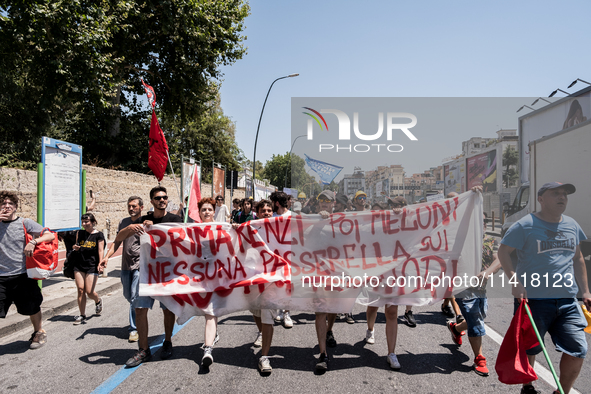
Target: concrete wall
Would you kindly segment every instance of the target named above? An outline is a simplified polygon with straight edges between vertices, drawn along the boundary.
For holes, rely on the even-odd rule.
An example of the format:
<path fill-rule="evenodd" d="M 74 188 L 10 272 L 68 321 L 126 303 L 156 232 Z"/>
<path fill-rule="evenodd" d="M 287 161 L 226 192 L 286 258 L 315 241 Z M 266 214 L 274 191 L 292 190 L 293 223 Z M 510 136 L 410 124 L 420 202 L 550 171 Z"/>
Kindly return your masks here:
<path fill-rule="evenodd" d="M 144 211 L 150 210 L 149 193 L 150 189 L 158 184 L 154 176 L 126 171 L 119 171 L 84 165 L 83 166 L 87 173 L 86 185 L 87 199 L 87 204 L 91 202 L 88 193 L 91 190 L 96 193 L 97 204 L 94 213 L 98 222 L 97 229 L 101 230 L 105 229 L 109 230 L 109 238 L 113 239 L 116 234 L 118 224 L 121 219 L 128 216 L 126 205 L 128 197 L 134 195 L 141 197 L 144 201 Z M 37 190 L 37 172 L 7 168 L 0 168 L 0 190 L 8 190 L 17 192 L 19 199 L 18 216 L 29 218 L 36 220 Z M 178 208 L 179 200 L 178 193 L 172 177 L 166 176 L 161 183 L 167 189 L 170 200 L 169 205 L 174 209 Z M 203 197 L 211 197 L 211 185 L 201 184 L 201 192 Z M 233 198 L 244 198 L 244 189 L 234 190 Z M 226 189 L 226 205 L 232 209 L 230 190 Z M 177 183 L 180 189 L 180 178 L 177 178 Z"/>

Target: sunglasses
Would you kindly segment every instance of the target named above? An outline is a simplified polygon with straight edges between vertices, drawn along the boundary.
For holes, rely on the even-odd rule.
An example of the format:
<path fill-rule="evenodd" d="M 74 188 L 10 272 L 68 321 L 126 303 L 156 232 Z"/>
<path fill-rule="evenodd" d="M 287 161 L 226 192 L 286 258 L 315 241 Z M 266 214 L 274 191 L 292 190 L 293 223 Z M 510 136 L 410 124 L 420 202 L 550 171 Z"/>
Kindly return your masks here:
<path fill-rule="evenodd" d="M 168 196 L 164 195 L 166 196 L 155 196 L 153 199 L 157 201 L 164 200 L 166 200 L 164 201 L 168 200 Z"/>
<path fill-rule="evenodd" d="M 361 201 L 365 201 L 366 199 L 366 197 L 357 197 L 357 200 Z"/>
<path fill-rule="evenodd" d="M 216 201 L 223 201 L 223 199 L 216 199 Z"/>
<path fill-rule="evenodd" d="M 324 203 L 331 203 L 332 201 L 332 200 L 321 198 L 323 199 L 318 199 L 319 202 Z"/>

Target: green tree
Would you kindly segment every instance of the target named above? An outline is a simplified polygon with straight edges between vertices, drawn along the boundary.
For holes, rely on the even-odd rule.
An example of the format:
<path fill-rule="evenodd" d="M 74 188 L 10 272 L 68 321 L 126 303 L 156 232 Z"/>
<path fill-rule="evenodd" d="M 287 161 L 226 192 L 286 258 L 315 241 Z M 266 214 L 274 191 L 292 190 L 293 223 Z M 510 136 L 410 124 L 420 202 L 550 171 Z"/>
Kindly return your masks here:
<path fill-rule="evenodd" d="M 289 186 L 290 182 L 289 178 L 291 165 L 290 167 L 289 153 L 281 155 L 273 155 L 272 158 L 265 163 L 263 174 L 265 179 L 269 179 L 270 183 L 275 186 L 281 189 L 285 186 L 286 182 L 286 171 L 288 179 L 287 183 Z M 258 168 L 257 171 L 258 174 Z"/>
<path fill-rule="evenodd" d="M 517 167 L 519 159 L 519 152 L 512 146 L 510 145 L 506 147 L 503 153 L 503 163 L 504 167 L 503 176 L 503 181 L 504 187 L 508 188 L 513 186 L 519 177 Z"/>
<path fill-rule="evenodd" d="M 169 121 L 194 121 L 207 111 L 218 90 L 216 82 L 221 79 L 220 66 L 231 64 L 245 55 L 242 32 L 249 7 L 241 0 L 214 1 L 174 0 L 128 1 L 124 0 L 66 1 L 21 1 L 0 6 L 0 87 L 3 93 L 0 98 L 0 110 L 7 115 L 0 126 L 0 147 L 4 151 L 16 152 L 28 159 L 38 160 L 39 137 L 47 135 L 83 145 L 85 160 L 93 159 L 136 170 L 147 170 L 145 157 L 142 165 L 126 155 L 147 140 L 148 111 L 137 96 L 145 94 L 138 78 L 142 77 L 155 89 L 159 113 Z"/>

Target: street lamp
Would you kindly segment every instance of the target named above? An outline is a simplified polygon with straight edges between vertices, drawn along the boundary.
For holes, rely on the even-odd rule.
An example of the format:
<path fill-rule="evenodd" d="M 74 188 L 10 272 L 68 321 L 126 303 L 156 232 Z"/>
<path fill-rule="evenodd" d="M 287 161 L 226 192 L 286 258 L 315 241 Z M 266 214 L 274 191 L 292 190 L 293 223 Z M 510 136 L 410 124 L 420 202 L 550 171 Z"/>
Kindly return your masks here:
<path fill-rule="evenodd" d="M 577 81 L 583 82 L 587 84 L 591 85 L 591 83 L 588 82 L 578 78 L 570 84 L 567 88 L 571 88 L 573 86 L 577 83 Z"/>
<path fill-rule="evenodd" d="M 307 136 L 305 135 L 301 135 L 297 137 L 296 137 L 293 142 L 288 156 L 288 165 L 286 166 L 286 170 L 284 180 L 284 190 L 287 186 L 287 176 L 288 170 L 290 163 L 290 159 L 292 151 L 296 141 L 300 138 L 303 137 Z"/>
<path fill-rule="evenodd" d="M 292 74 L 275 79 L 270 86 L 263 105 L 260 116 L 257 128 L 257 133 L 256 133 L 254 149 L 253 160 L 253 173 L 252 177 L 253 181 L 253 197 L 256 196 L 255 176 L 256 158 L 256 151 L 257 145 L 260 126 L 263 114 L 268 97 L 271 90 L 275 82 L 282 79 L 295 77 L 300 75 L 297 73 Z"/>
<path fill-rule="evenodd" d="M 550 101 L 545 99 L 541 97 L 538 97 L 531 105 L 533 106 L 534 105 L 540 100 L 544 101 L 548 103 L 552 103 Z"/>
<path fill-rule="evenodd" d="M 556 93 L 560 91 L 561 92 L 567 95 L 568 96 L 570 96 L 570 93 L 567 92 L 558 88 L 559 89 L 554 90 L 548 97 L 553 97 Z M 571 85 L 572 87 L 572 84 Z"/>
<path fill-rule="evenodd" d="M 536 110 L 526 105 L 522 105 L 516 112 L 520 112 L 522 109 L 527 108 L 533 111 Z"/>

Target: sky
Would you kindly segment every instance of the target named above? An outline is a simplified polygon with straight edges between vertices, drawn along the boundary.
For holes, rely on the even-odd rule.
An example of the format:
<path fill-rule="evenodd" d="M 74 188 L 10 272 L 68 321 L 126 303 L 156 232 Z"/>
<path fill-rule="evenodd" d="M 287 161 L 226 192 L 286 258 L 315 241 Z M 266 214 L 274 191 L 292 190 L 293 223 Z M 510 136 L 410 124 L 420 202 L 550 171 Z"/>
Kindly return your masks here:
<path fill-rule="evenodd" d="M 274 155 L 290 151 L 292 137 L 303 134 L 300 130 L 291 130 L 292 98 L 436 97 L 441 98 L 518 98 L 514 109 L 505 109 L 498 119 L 470 120 L 470 126 L 447 131 L 445 142 L 436 140 L 429 132 L 417 135 L 422 153 L 403 157 L 379 156 L 375 165 L 402 164 L 408 173 L 420 172 L 443 163 L 441 159 L 461 153 L 461 142 L 472 137 L 495 137 L 498 129 L 517 128 L 517 117 L 526 112 L 514 113 L 523 104 L 530 105 L 539 96 L 546 97 L 558 87 L 571 93 L 588 86 L 580 82 L 571 89 L 566 88 L 573 80 L 580 78 L 591 82 L 590 54 L 587 49 L 589 32 L 588 16 L 591 6 L 588 1 L 504 1 L 486 2 L 460 1 L 449 2 L 433 1 L 406 2 L 398 1 L 270 1 L 254 0 L 249 2 L 252 12 L 245 22 L 247 54 L 231 66 L 224 66 L 221 93 L 223 111 L 236 123 L 236 140 L 248 159 L 252 160 L 255 137 L 261 109 L 270 85 L 276 78 L 299 72 L 298 77 L 284 79 L 275 83 L 267 101 L 260 128 L 256 159 L 264 163 Z M 340 175 L 351 171 L 354 164 L 349 160 L 344 169 Z"/>

